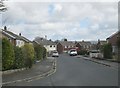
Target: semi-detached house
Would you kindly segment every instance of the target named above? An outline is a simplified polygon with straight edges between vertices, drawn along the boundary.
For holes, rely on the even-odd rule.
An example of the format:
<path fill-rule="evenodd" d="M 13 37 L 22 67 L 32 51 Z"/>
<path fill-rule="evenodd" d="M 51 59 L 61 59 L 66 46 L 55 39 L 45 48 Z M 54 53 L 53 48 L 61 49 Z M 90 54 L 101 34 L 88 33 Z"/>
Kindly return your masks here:
<path fill-rule="evenodd" d="M 46 38 L 38 37 L 34 39 L 34 41 L 46 48 L 47 52 L 50 54 L 52 52 L 57 50 L 57 48 L 56 43 L 51 40 L 47 40 Z"/>
<path fill-rule="evenodd" d="M 112 46 L 112 51 L 113 53 L 117 53 L 118 52 L 117 41 L 119 37 L 120 39 L 120 31 L 117 31 L 117 32 L 113 34 L 109 37 L 106 39 L 108 44 L 109 42 Z"/>
<path fill-rule="evenodd" d="M 5 26 L 3 30 L 2 28 L 2 38 L 6 38 L 14 45 L 20 47 L 25 45 L 25 43 L 33 43 L 31 41 L 26 38 L 20 35 L 22 34 L 20 32 L 19 35 L 16 34 L 10 31 L 9 32 Z"/>
<path fill-rule="evenodd" d="M 57 51 L 60 53 L 67 52 L 71 49 L 76 49 L 77 48 L 74 42 L 68 41 L 60 41 L 59 43 L 58 41 L 57 47 Z"/>

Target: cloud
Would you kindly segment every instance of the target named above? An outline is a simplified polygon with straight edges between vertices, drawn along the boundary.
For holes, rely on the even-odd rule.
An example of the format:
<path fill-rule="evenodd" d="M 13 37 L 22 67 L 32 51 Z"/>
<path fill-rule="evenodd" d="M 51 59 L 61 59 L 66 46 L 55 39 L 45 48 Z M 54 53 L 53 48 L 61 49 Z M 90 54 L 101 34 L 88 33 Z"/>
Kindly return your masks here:
<path fill-rule="evenodd" d="M 81 40 L 83 39 L 88 40 L 92 40 L 105 39 L 111 35 L 112 33 L 117 31 L 118 23 L 118 7 L 117 2 L 80 2 L 76 3 L 76 2 L 71 3 L 67 2 L 62 3 L 62 2 L 16 2 L 7 2 L 6 4 L 8 8 L 8 11 L 2 14 L 2 20 L 4 24 L 2 25 L 6 25 L 9 26 L 10 29 L 9 30 L 14 32 L 18 34 L 20 32 L 25 36 L 30 39 L 32 40 L 33 39 L 37 36 L 43 37 L 46 35 L 47 35 L 49 39 L 54 39 L 52 40 L 60 39 L 65 37 L 69 39 L 70 40 Z"/>

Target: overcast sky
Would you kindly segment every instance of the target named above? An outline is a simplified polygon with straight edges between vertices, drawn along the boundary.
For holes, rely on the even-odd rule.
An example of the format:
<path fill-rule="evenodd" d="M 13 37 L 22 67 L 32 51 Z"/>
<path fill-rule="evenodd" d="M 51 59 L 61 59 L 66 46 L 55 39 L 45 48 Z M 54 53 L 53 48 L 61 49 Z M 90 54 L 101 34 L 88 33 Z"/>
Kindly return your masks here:
<path fill-rule="evenodd" d="M 118 29 L 118 3 L 116 2 L 6 2 L 8 9 L 9 10 L 4 13 L 2 13 L 2 26 L 7 25 L 9 29 L 7 29 L 15 33 L 23 33 L 21 34 L 31 40 L 38 36 L 40 37 L 44 37 L 46 34 L 48 39 L 57 40 L 57 39 L 61 40 L 62 38 L 66 38 L 69 40 L 95 40 L 97 41 L 99 39 L 104 40 L 112 34 L 116 32 Z"/>

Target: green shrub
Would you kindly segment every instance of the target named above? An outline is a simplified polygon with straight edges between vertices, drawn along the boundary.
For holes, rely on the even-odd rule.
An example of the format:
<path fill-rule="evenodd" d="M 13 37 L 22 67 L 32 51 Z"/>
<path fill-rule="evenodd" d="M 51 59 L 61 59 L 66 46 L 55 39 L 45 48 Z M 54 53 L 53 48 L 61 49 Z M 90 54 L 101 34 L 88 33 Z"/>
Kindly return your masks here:
<path fill-rule="evenodd" d="M 24 59 L 24 63 L 26 68 L 31 68 L 35 58 L 35 57 L 34 53 L 35 55 L 34 49 L 32 45 L 33 44 L 25 44 L 22 48 L 23 55 Z"/>
<path fill-rule="evenodd" d="M 103 48 L 103 52 L 104 58 L 108 59 L 112 59 L 112 48 L 111 44 L 105 44 Z"/>
<path fill-rule="evenodd" d="M 34 48 L 36 56 L 36 60 L 39 60 L 43 59 L 43 47 L 42 46 L 38 44 L 34 44 Z"/>
<path fill-rule="evenodd" d="M 80 50 L 79 52 L 78 50 L 78 55 L 88 55 L 88 54 L 87 50 Z"/>
<path fill-rule="evenodd" d="M 35 52 L 36 60 L 41 60 L 45 58 L 46 58 L 46 50 L 43 46 L 38 44 L 34 44 L 34 48 Z"/>
<path fill-rule="evenodd" d="M 17 69 L 24 67 L 24 59 L 22 49 L 18 47 L 14 47 L 15 57 L 14 63 L 14 67 L 12 68 Z"/>
<path fill-rule="evenodd" d="M 2 41 L 2 70 L 8 70 L 12 68 L 13 66 L 15 57 L 14 56 L 14 50 L 13 45 L 9 42 L 10 41 L 5 38 L 3 38 Z"/>

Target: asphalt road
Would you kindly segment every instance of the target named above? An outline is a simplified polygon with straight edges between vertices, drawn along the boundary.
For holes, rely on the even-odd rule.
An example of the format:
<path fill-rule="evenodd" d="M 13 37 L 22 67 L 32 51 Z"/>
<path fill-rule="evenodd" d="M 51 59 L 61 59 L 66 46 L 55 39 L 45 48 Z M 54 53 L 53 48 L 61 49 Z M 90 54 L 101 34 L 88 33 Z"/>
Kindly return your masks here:
<path fill-rule="evenodd" d="M 117 86 L 118 84 L 118 70 L 116 69 L 99 64 L 89 61 L 85 60 L 82 58 L 78 58 L 71 56 L 70 56 L 66 54 L 64 54 L 60 55 L 57 59 L 57 69 L 55 73 L 53 75 L 40 79 L 39 78 L 35 80 L 35 79 L 30 81 L 14 83 L 7 85 L 10 86 Z"/>

